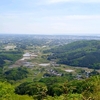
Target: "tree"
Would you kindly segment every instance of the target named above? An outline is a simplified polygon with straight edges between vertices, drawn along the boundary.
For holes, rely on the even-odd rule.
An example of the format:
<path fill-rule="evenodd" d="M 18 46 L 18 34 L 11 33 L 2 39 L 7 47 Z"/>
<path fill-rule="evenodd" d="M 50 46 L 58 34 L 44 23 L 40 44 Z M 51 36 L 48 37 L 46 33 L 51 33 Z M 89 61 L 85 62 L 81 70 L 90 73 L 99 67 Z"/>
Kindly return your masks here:
<path fill-rule="evenodd" d="M 10 84 L 6 82 L 0 82 L 0 100 L 33 100 L 33 98 L 26 95 L 25 95 L 21 96 L 23 95 L 18 95 L 14 93 L 14 87 Z"/>
<path fill-rule="evenodd" d="M 47 88 L 45 84 L 40 83 L 26 82 L 24 83 L 23 83 L 16 87 L 15 92 L 16 93 L 22 95 L 27 95 L 25 94 L 32 96 L 36 99 L 41 100 L 41 98 L 44 98 L 47 94 Z"/>

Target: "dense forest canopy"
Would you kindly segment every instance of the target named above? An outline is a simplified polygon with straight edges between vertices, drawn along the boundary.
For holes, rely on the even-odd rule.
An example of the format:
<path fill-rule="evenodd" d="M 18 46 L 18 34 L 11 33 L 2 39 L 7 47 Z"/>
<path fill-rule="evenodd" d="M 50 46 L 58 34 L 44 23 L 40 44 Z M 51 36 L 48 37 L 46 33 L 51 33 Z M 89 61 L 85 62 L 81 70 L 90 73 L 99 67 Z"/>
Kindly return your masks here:
<path fill-rule="evenodd" d="M 99 57 L 100 53 L 100 41 L 94 40 L 89 40 L 85 41 L 78 41 L 64 45 L 56 47 L 57 48 L 52 48 L 52 49 L 44 51 L 45 53 L 47 52 L 51 52 L 51 55 L 48 56 L 48 60 L 56 59 L 57 61 L 57 63 L 69 65 L 73 66 L 84 67 L 92 68 L 96 69 L 100 69 L 100 55 Z"/>
<path fill-rule="evenodd" d="M 23 52 L 19 51 L 1 51 L 0 54 L 0 67 L 1 67 L 5 64 L 5 60 L 9 60 L 11 63 L 15 63 L 14 62 L 22 57 Z"/>
<path fill-rule="evenodd" d="M 100 83 L 99 85 L 100 80 L 100 76 L 94 76 L 96 77 L 92 77 L 88 79 L 82 80 L 75 80 L 68 82 L 67 80 L 65 81 L 60 82 L 60 80 L 62 79 L 58 78 L 56 76 L 55 80 L 57 79 L 56 78 L 58 79 L 57 80 L 59 80 L 54 82 L 54 80 L 50 79 L 51 81 L 52 82 L 48 85 L 46 81 L 42 81 L 37 83 L 31 82 L 27 82 L 23 83 L 16 87 L 15 91 L 17 94 L 24 95 L 28 94 L 28 95 L 32 96 L 37 100 L 57 100 L 58 97 L 58 100 L 75 100 L 73 99 L 78 100 L 99 100 L 98 98 L 100 97 L 99 92 L 100 94 Z M 89 99 L 90 98 L 92 99 Z"/>

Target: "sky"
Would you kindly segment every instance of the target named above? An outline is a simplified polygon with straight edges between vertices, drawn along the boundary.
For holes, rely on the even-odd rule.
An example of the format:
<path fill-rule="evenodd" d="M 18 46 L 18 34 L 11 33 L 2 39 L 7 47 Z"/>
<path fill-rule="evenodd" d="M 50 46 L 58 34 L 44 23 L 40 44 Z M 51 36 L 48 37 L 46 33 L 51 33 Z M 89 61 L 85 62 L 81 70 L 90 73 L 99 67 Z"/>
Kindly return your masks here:
<path fill-rule="evenodd" d="M 57 34 L 76 35 L 83 35 L 100 34 L 100 0 L 0 0 L 0 33 L 4 33 L 21 34 L 46 34 L 46 35 L 50 34 L 54 35 Z"/>

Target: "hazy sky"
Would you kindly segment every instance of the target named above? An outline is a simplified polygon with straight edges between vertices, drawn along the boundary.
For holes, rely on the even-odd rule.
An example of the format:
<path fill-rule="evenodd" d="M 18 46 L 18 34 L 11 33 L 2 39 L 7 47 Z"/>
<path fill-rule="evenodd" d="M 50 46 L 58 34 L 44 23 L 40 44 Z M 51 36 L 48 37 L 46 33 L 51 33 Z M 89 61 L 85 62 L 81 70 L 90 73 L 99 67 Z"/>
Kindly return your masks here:
<path fill-rule="evenodd" d="M 100 0 L 0 0 L 0 33 L 14 33 L 37 34 L 69 34 L 67 35 L 74 34 L 99 34 L 100 32 Z"/>

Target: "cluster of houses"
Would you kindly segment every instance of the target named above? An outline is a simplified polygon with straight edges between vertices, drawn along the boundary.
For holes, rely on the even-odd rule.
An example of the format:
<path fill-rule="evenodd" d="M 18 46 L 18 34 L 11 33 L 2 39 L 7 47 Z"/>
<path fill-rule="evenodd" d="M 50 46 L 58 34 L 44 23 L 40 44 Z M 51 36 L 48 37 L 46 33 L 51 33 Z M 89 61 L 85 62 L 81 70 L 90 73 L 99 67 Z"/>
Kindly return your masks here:
<path fill-rule="evenodd" d="M 58 73 L 56 70 L 51 69 L 46 71 L 48 72 L 44 74 L 43 77 L 47 77 L 56 76 L 62 76 L 62 73 Z"/>
<path fill-rule="evenodd" d="M 90 71 L 86 71 L 82 74 L 77 74 L 76 77 L 79 81 L 80 80 L 85 78 L 89 78 L 90 76 L 91 71 L 90 73 Z"/>

